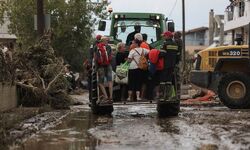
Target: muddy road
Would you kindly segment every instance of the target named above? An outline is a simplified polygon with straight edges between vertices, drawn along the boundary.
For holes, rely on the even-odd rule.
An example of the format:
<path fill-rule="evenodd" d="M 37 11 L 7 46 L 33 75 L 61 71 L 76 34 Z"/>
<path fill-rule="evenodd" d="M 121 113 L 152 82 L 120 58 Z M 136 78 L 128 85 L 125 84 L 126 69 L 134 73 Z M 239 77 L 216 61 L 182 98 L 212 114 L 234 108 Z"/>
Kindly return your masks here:
<path fill-rule="evenodd" d="M 182 107 L 180 115 L 178 117 L 163 119 L 159 119 L 154 105 L 132 106 L 116 106 L 112 116 L 104 116 L 100 117 L 92 115 L 89 109 L 86 105 L 75 107 L 81 111 L 71 115 L 64 119 L 63 123 L 55 128 L 49 130 L 43 131 L 29 139 L 21 146 L 17 147 L 11 149 L 24 150 L 73 150 L 96 149 L 117 150 L 115 149 L 130 150 L 151 149 L 159 150 L 194 149 L 207 149 L 211 150 L 216 149 L 231 149 L 235 150 L 240 149 L 250 149 L 250 110 L 231 110 L 225 107 Z"/>

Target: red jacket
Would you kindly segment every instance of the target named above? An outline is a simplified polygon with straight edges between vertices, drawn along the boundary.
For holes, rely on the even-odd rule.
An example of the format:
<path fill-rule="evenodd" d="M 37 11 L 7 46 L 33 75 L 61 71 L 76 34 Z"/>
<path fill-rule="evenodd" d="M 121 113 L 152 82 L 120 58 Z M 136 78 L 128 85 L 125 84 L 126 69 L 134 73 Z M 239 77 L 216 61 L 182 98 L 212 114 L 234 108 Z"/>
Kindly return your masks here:
<path fill-rule="evenodd" d="M 156 70 L 163 70 L 164 68 L 164 59 L 163 58 L 159 58 L 160 51 L 156 49 L 152 49 L 149 53 L 149 58 L 150 62 L 156 65 Z"/>

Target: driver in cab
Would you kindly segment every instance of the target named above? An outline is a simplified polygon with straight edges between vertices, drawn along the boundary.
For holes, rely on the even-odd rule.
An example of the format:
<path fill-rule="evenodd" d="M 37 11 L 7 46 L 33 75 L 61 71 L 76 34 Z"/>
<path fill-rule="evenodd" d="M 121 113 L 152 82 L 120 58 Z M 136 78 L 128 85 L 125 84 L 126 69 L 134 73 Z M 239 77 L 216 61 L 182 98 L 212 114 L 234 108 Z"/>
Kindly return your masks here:
<path fill-rule="evenodd" d="M 134 39 L 135 34 L 142 32 L 141 31 L 141 26 L 138 24 L 137 23 L 134 27 L 134 31 L 129 34 L 128 35 L 126 41 L 126 45 L 128 46 L 132 44 L 132 42 Z"/>

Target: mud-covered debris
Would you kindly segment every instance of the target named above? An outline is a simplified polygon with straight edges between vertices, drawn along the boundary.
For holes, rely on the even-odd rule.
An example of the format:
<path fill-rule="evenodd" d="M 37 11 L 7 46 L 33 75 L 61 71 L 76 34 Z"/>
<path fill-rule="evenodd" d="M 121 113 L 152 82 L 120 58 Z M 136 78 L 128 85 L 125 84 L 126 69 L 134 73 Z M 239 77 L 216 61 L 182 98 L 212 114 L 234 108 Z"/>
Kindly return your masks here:
<path fill-rule="evenodd" d="M 68 82 L 63 75 L 64 71 L 64 65 L 62 60 L 56 57 L 54 50 L 51 46 L 50 38 L 51 37 L 49 32 L 43 36 L 37 43 L 26 50 L 20 51 L 17 53 L 15 61 L 17 67 L 23 72 L 21 77 L 19 79 L 20 81 L 18 85 L 19 91 L 18 95 L 21 100 L 20 100 L 24 105 L 29 106 L 38 106 L 44 104 L 49 104 L 53 107 L 58 109 L 59 108 L 64 109 L 69 107 L 71 99 L 67 95 L 66 91 L 68 86 Z M 26 104 L 27 99 L 31 99 L 31 101 Z"/>
<path fill-rule="evenodd" d="M 201 150 L 218 150 L 219 148 L 217 145 L 213 144 L 205 144 L 201 145 L 202 146 L 198 149 Z"/>

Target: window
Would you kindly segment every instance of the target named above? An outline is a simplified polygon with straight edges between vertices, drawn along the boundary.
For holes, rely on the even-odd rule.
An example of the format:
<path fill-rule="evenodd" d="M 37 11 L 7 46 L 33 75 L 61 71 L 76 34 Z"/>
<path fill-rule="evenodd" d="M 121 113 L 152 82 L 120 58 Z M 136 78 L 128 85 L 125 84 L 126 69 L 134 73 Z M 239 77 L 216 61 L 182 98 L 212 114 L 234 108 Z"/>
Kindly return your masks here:
<path fill-rule="evenodd" d="M 228 21 L 234 20 L 233 19 L 234 11 L 235 5 L 236 7 L 236 2 L 235 1 L 231 1 L 230 5 L 229 6 L 228 5 L 226 9 L 228 17 Z"/>
<path fill-rule="evenodd" d="M 135 20 L 120 20 L 115 22 L 115 26 L 117 29 L 115 33 L 115 38 L 125 43 L 126 43 L 126 41 L 128 34 L 134 31 L 134 27 L 136 24 L 141 26 L 141 32 L 139 33 L 146 34 L 147 34 L 148 37 L 147 42 L 150 43 L 154 42 L 155 41 L 160 40 L 157 38 L 161 36 L 159 35 L 162 33 L 158 33 L 159 28 L 160 30 L 160 25 L 159 21 L 145 20 L 133 19 Z"/>
<path fill-rule="evenodd" d="M 244 0 L 240 0 L 238 4 L 239 6 L 239 17 L 245 16 L 244 15 L 245 8 L 245 4 Z"/>

